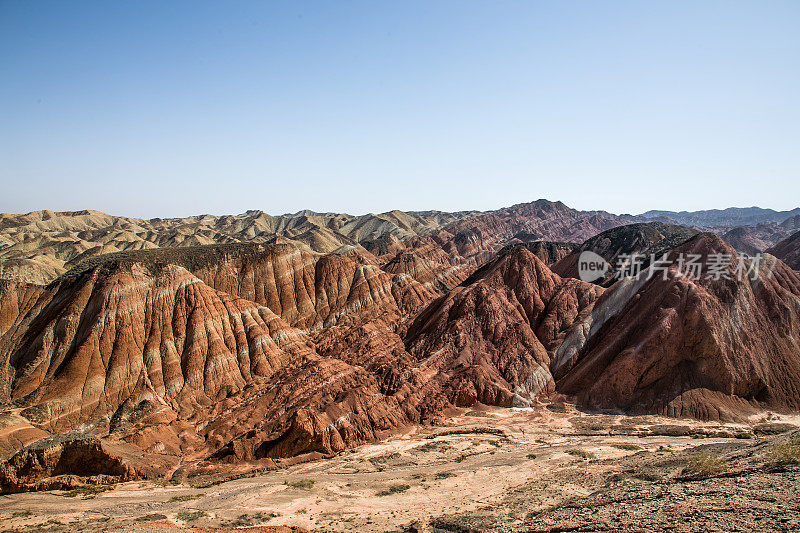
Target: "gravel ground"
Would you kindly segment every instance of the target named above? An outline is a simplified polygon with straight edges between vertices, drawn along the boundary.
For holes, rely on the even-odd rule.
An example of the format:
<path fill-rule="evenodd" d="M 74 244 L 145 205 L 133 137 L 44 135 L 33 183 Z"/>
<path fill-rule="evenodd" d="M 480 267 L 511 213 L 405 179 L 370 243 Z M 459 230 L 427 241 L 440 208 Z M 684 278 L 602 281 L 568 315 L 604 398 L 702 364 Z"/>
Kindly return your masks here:
<path fill-rule="evenodd" d="M 317 532 L 397 532 L 516 533 L 540 531 L 800 531 L 800 468 L 792 464 L 775 464 L 774 449 L 788 444 L 799 420 L 771 415 L 747 424 L 709 424 L 652 417 L 633 417 L 583 414 L 569 407 L 553 409 L 486 409 L 465 413 L 438 427 L 416 428 L 380 443 L 365 445 L 333 458 L 230 480 L 230 474 L 191 479 L 189 484 L 173 485 L 163 482 L 125 483 L 94 494 L 73 494 L 57 491 L 0 496 L 0 528 L 4 531 L 230 531 L 247 526 L 246 531 L 278 531 L 259 527 L 299 526 Z"/>

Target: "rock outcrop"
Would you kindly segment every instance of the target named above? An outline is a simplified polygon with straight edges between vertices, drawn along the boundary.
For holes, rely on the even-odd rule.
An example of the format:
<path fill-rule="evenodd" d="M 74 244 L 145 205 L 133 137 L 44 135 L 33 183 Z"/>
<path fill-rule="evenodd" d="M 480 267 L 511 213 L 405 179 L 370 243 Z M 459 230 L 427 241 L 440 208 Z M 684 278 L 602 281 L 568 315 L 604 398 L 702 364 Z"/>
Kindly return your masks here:
<path fill-rule="evenodd" d="M 641 259 L 641 267 L 645 268 L 650 264 L 653 254 L 657 258 L 696 235 L 699 231 L 680 226 L 670 225 L 658 222 L 632 224 L 618 227 L 603 232 L 587 240 L 572 253 L 564 257 L 551 267 L 554 272 L 564 277 L 579 278 L 578 261 L 582 252 L 591 251 L 603 257 L 611 267 L 603 278 L 596 281 L 599 285 L 608 286 L 614 282 L 618 264 L 623 256 L 638 254 Z"/>
<path fill-rule="evenodd" d="M 785 262 L 789 266 L 795 270 L 800 270 L 800 232 L 798 232 L 777 244 L 773 247 L 767 250 L 767 253 L 771 254 Z"/>
<path fill-rule="evenodd" d="M 0 415 L 0 482 L 6 491 L 62 487 L 103 476 L 110 481 L 165 476 L 178 479 L 195 470 L 245 462 L 263 468 L 330 455 L 412 424 L 431 422 L 477 403 L 527 407 L 556 394 L 572 398 L 584 408 L 707 419 L 735 419 L 760 409 L 800 411 L 800 275 L 769 254 L 758 267 L 758 279 L 736 278 L 738 265 L 756 268 L 716 235 L 658 223 L 612 228 L 578 246 L 530 240 L 546 214 L 557 230 L 567 232 L 577 217 L 558 205 L 540 204 L 476 218 L 484 225 L 465 229 L 438 213 L 422 217 L 448 228 L 402 239 L 370 222 L 305 213 L 292 216 L 293 224 L 316 219 L 365 237 L 367 245 L 348 244 L 324 255 L 287 243 L 239 243 L 126 251 L 88 258 L 47 286 L 0 281 L 0 362 L 2 366 L 4 411 Z M 622 253 L 667 254 L 673 265 L 657 275 L 592 284 L 573 278 L 576 254 L 591 249 L 613 261 Z M 724 277 L 694 279 L 677 271 L 679 254 L 726 258 Z M 395 213 L 385 217 L 403 231 L 416 232 L 414 219 Z M 515 243 L 492 252 L 504 241 L 490 232 L 508 232 Z M 600 213 L 595 227 L 615 223 Z M 517 224 L 515 215 L 540 222 Z M 77 466 L 90 460 L 95 471 Z"/>
<path fill-rule="evenodd" d="M 773 257 L 760 266 L 756 280 L 751 273 L 740 279 L 736 271 L 740 262 L 735 251 L 715 235 L 702 233 L 671 252 L 670 256 L 674 263 L 664 278 L 661 272 L 650 279 L 624 280 L 613 286 L 597 302 L 589 319 L 573 328 L 560 348 L 557 390 L 573 396 L 587 408 L 612 409 L 635 413 L 661 413 L 669 416 L 728 420 L 754 409 L 797 410 L 800 406 L 800 276 Z M 712 254 L 719 254 L 728 260 L 723 277 L 694 279 L 678 272 L 677 257 L 680 253 L 701 255 L 703 265 Z M 749 261 L 743 261 L 747 270 L 756 266 Z"/>
<path fill-rule="evenodd" d="M 549 267 L 576 251 L 581 246 L 575 243 L 571 243 L 548 241 L 544 241 L 537 238 L 532 234 L 520 232 L 511 239 L 509 244 L 525 244 L 526 247 Z"/>
<path fill-rule="evenodd" d="M 164 462 L 155 456 L 142 457 L 141 451 L 133 446 L 105 441 L 100 439 L 81 435 L 64 434 L 44 439 L 24 448 L 15 454 L 7 461 L 0 463 L 0 490 L 4 493 L 23 492 L 37 490 L 71 489 L 82 485 L 86 482 L 97 484 L 107 484 L 149 478 L 165 473 Z"/>
<path fill-rule="evenodd" d="M 453 369 L 447 374 L 449 398 L 455 405 L 468 406 L 477 401 L 495 405 L 526 405 L 541 392 L 554 392 L 554 384 L 550 371 L 549 351 L 556 346 L 567 327 L 589 310 L 602 291 L 598 287 L 572 279 L 563 279 L 551 272 L 543 262 L 522 244 L 502 250 L 498 259 L 482 267 L 465 283 L 431 305 L 419 315 L 410 329 L 406 340 L 410 353 L 430 367 Z"/>
<path fill-rule="evenodd" d="M 475 246 L 490 250 L 492 245 L 501 245 L 521 232 L 536 236 L 538 239 L 569 242 L 580 242 L 607 229 L 634 221 L 633 217 L 620 217 L 602 212 L 583 212 L 572 209 L 560 202 L 553 202 L 546 199 L 514 206 L 456 221 L 442 228 L 457 236 L 461 234 Z"/>
<path fill-rule="evenodd" d="M 127 401 L 135 403 L 148 401 L 170 405 L 177 411 L 190 412 L 208 403 L 218 401 L 242 389 L 253 376 L 268 376 L 289 362 L 313 354 L 313 345 L 307 337 L 291 327 L 267 308 L 213 289 L 182 267 L 170 264 L 160 268 L 134 263 L 129 266 L 106 264 L 67 280 L 54 291 L 48 303 L 32 316 L 26 317 L 27 329 L 3 347 L 8 353 L 8 374 L 13 375 L 10 400 L 27 405 L 22 415 L 51 432 L 64 431 L 111 415 Z"/>
<path fill-rule="evenodd" d="M 527 228 L 534 229 L 547 238 L 580 241 L 602 229 L 623 223 L 628 219 L 608 214 L 585 213 L 568 208 L 562 204 L 540 200 L 535 202 L 484 213 L 466 211 L 453 213 L 433 211 L 419 212 L 394 211 L 358 216 L 307 211 L 276 216 L 257 211 L 221 216 L 203 215 L 183 218 L 144 220 L 113 216 L 94 211 L 61 212 L 41 211 L 20 215 L 0 214 L 0 279 L 47 284 L 68 270 L 94 257 L 115 252 L 168 248 L 179 248 L 238 243 L 287 244 L 308 253 L 332 253 L 344 247 L 362 247 L 385 261 L 407 249 L 407 240 L 438 234 L 441 246 L 449 241 L 467 261 L 483 252 L 495 251 L 515 232 Z"/>
<path fill-rule="evenodd" d="M 787 237 L 790 232 L 790 224 L 780 224 L 772 223 L 762 223 L 751 226 L 742 226 L 736 227 L 725 232 L 716 231 L 720 236 L 738 252 L 753 256 L 764 251 L 773 246 L 783 239 Z M 786 222 L 791 222 L 791 218 Z"/>

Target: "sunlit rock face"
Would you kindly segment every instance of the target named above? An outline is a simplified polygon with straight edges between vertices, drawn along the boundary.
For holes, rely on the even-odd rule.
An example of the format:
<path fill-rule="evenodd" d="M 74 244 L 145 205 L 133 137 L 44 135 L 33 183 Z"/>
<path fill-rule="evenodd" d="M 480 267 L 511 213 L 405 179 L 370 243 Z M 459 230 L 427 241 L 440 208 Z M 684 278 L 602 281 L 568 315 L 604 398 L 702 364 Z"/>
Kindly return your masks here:
<path fill-rule="evenodd" d="M 615 307 L 612 314 L 585 341 L 583 346 L 575 352 L 567 368 L 560 369 L 557 387 L 562 392 L 576 396 L 579 402 L 589 407 L 639 413 L 660 413 L 668 416 L 731 420 L 757 409 L 796 410 L 800 407 L 800 293 L 800 276 L 780 261 L 768 255 L 761 266 L 758 277 L 737 275 L 738 256 L 734 249 L 713 234 L 701 234 L 671 252 L 673 260 L 681 253 L 699 255 L 704 263 L 712 253 L 728 257 L 727 276 L 719 279 L 681 275 L 674 265 L 665 277 L 661 274 L 641 283 L 631 298 L 614 299 L 615 292 L 626 288 L 613 286 L 595 305 L 595 314 L 607 306 Z"/>
<path fill-rule="evenodd" d="M 568 228 L 571 214 L 557 205 L 539 204 L 495 214 L 471 229 L 457 227 L 461 220 L 440 220 L 442 228 L 378 245 L 380 225 L 363 224 L 357 229 L 372 239 L 367 246 L 348 244 L 324 254 L 289 243 L 251 243 L 139 250 L 90 257 L 48 285 L 0 281 L 0 357 L 4 411 L 0 420 L 1 483 L 4 490 L 29 490 L 73 483 L 63 476 L 112 476 L 121 481 L 249 462 L 273 466 L 290 459 L 323 457 L 388 435 L 402 426 L 435 421 L 477 403 L 511 407 L 533 405 L 556 394 L 589 409 L 725 420 L 740 418 L 760 409 L 800 410 L 800 276 L 781 261 L 766 255 L 757 279 L 690 279 L 671 267 L 664 276 L 585 283 L 569 274 L 570 257 L 584 248 L 618 254 L 630 250 L 662 250 L 674 259 L 680 254 L 726 255 L 732 275 L 740 256 L 718 236 L 653 223 L 612 229 L 580 245 L 532 240 L 538 222 L 551 215 L 554 228 Z M 50 461 L 58 455 L 95 457 L 107 472 L 72 472 L 79 460 Z M 517 226 L 515 217 L 527 217 L 527 230 Z M 501 228 L 510 238 L 486 237 Z M 414 227 L 397 213 L 393 223 Z"/>

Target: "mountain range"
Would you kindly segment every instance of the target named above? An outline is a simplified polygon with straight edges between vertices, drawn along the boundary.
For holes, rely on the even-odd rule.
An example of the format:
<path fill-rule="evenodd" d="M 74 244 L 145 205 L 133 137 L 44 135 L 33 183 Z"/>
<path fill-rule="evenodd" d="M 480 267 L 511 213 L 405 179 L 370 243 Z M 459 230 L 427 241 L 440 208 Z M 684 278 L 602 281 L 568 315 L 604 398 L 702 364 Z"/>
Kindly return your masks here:
<path fill-rule="evenodd" d="M 439 247 L 460 249 L 459 255 L 496 251 L 516 235 L 522 240 L 546 240 L 579 244 L 603 230 L 630 223 L 657 221 L 717 233 L 739 251 L 750 255 L 767 250 L 800 229 L 800 208 L 781 212 L 753 207 L 691 212 L 651 211 L 638 216 L 616 215 L 602 211 L 577 211 L 558 202 L 538 201 L 486 212 L 468 211 L 450 213 L 435 211 L 408 212 L 396 211 L 358 216 L 307 211 L 274 216 L 258 211 L 248 211 L 239 215 L 204 215 L 182 218 L 144 220 L 110 215 L 95 211 L 59 212 L 41 211 L 17 215 L 0 213 L 0 279 L 46 284 L 87 259 L 108 253 L 168 247 L 188 247 L 215 244 L 246 243 L 286 243 L 308 252 L 330 253 L 345 247 L 359 247 L 380 258 L 420 245 L 420 241 L 436 242 Z"/>
<path fill-rule="evenodd" d="M 455 410 L 482 405 L 527 407 L 563 398 L 591 412 L 616 412 L 727 421 L 743 420 L 764 410 L 795 413 L 800 407 L 800 284 L 796 218 L 766 210 L 738 210 L 718 216 L 697 213 L 692 222 L 720 222 L 719 226 L 684 225 L 660 212 L 652 218 L 573 210 L 559 202 L 541 200 L 488 212 L 393 212 L 358 216 L 307 211 L 274 217 L 255 210 L 240 215 L 141 220 L 110 216 L 94 211 L 0 215 L 0 357 L 0 488 L 7 492 L 73 487 L 87 482 L 166 478 L 180 480 L 201 472 L 274 467 L 329 456 L 414 424 L 434 423 Z M 611 262 L 633 253 L 669 258 L 669 267 L 643 264 L 645 276 L 621 279 L 607 276 L 589 284 L 578 279 L 580 253 L 591 251 Z M 725 242 L 731 226 L 750 228 L 774 224 L 786 230 L 784 239 L 746 243 L 758 252 L 771 245 L 761 261 L 739 255 L 736 243 Z M 679 258 L 691 255 L 710 263 L 716 257 L 720 276 L 694 279 L 681 271 Z"/>
<path fill-rule="evenodd" d="M 696 211 L 692 212 L 684 211 L 679 212 L 654 210 L 643 213 L 639 216 L 645 219 L 709 229 L 722 226 L 751 226 L 763 223 L 773 223 L 780 224 L 800 214 L 800 207 L 789 211 L 778 211 L 753 206 L 748 208 L 733 208 Z"/>

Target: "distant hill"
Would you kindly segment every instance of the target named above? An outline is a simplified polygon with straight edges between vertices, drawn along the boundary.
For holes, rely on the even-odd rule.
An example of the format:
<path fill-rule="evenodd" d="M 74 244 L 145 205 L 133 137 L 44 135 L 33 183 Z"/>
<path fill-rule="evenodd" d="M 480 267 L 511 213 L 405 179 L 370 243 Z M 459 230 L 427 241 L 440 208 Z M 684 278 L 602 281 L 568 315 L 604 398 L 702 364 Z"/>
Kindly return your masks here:
<path fill-rule="evenodd" d="M 687 211 L 676 212 L 672 211 L 650 210 L 638 216 L 650 220 L 674 224 L 693 226 L 705 229 L 720 226 L 740 226 L 755 225 L 760 223 L 771 222 L 779 224 L 796 215 L 800 215 L 800 208 L 796 208 L 790 211 L 777 211 L 754 206 L 745 208 L 731 207 L 732 208 L 695 211 L 691 212 Z"/>
<path fill-rule="evenodd" d="M 633 217 L 575 210 L 558 201 L 539 200 L 493 211 L 481 212 L 466 211 L 451 213 L 436 211 L 406 212 L 395 210 L 384 213 L 355 216 L 347 214 L 323 213 L 306 210 L 275 217 L 255 209 L 239 215 L 203 215 L 181 218 L 158 218 L 145 220 L 114 216 L 96 211 L 63 212 L 41 211 L 24 214 L 0 214 L 0 279 L 46 284 L 84 261 L 104 254 L 161 248 L 190 247 L 239 243 L 290 244 L 308 253 L 324 254 L 357 247 L 361 255 L 373 254 L 381 265 L 391 261 L 397 253 L 422 248 L 430 260 L 443 254 L 448 257 L 446 269 L 470 260 L 483 261 L 487 253 L 498 250 L 517 233 L 526 232 L 540 239 L 579 243 L 601 231 L 635 221 Z M 443 265 L 432 267 L 451 282 L 455 280 L 442 272 Z"/>
<path fill-rule="evenodd" d="M 767 250 L 767 252 L 782 260 L 791 267 L 796 270 L 800 270 L 800 232 L 797 232 L 777 244 L 773 247 Z"/>
<path fill-rule="evenodd" d="M 464 407 L 535 407 L 568 400 L 582 410 L 747 422 L 763 411 L 800 413 L 800 273 L 773 257 L 756 267 L 716 234 L 639 218 L 573 210 L 562 203 L 541 200 L 484 213 L 392 212 L 359 216 L 302 212 L 277 218 L 255 210 L 242 215 L 136 220 L 91 211 L 0 216 L 0 285 L 0 493 L 57 489 L 147 479 L 167 482 L 214 471 L 224 476 L 331 456 L 419 424 L 437 424 Z M 594 251 L 616 266 L 622 254 L 654 254 L 671 265 L 646 275 L 587 283 L 575 278 L 582 251 Z M 681 271 L 681 257 L 713 264 L 719 276 L 691 276 Z M 761 233 L 737 231 L 728 236 L 741 246 L 764 247 Z M 773 247 L 773 254 L 795 264 L 798 238 Z M 752 268 L 759 277 L 737 276 L 739 265 Z"/>

